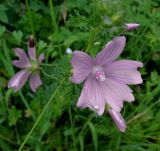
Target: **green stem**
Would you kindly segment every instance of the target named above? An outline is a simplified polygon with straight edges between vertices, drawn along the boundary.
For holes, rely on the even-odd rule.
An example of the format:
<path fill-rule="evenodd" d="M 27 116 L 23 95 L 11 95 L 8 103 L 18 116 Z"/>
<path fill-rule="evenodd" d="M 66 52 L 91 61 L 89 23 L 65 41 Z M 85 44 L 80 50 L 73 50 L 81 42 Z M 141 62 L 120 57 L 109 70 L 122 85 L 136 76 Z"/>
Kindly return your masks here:
<path fill-rule="evenodd" d="M 21 92 L 20 90 L 19 95 L 21 98 L 24 104 L 29 111 L 31 111 L 32 115 L 32 118 L 34 122 L 35 120 L 36 119 L 34 114 L 33 114 L 31 109 L 24 96 L 23 95 L 22 90 Z"/>
<path fill-rule="evenodd" d="M 52 75 L 47 74 L 41 67 L 40 69 L 44 75 L 52 79 L 56 79 L 54 80 L 58 79 Z"/>
<path fill-rule="evenodd" d="M 62 54 L 60 44 L 60 38 L 58 26 L 56 21 L 55 10 L 54 9 L 52 0 L 49 0 L 49 3 L 51 15 L 52 25 L 54 28 L 53 30 L 55 31 L 56 38 L 58 42 L 58 47 L 60 56 L 61 58 Z"/>
<path fill-rule="evenodd" d="M 69 108 L 68 109 L 70 122 L 72 129 L 72 136 L 74 148 L 74 151 L 76 151 L 76 145 L 74 131 L 74 127 L 73 122 L 71 109 L 69 104 Z"/>
<path fill-rule="evenodd" d="M 40 115 L 39 115 L 32 128 L 23 142 L 18 150 L 19 151 L 21 151 L 26 143 L 33 132 L 39 122 L 47 109 L 51 103 L 56 94 L 61 86 L 65 79 L 66 78 L 63 78 L 59 85 L 56 89 L 54 93 L 52 95 L 47 103 L 43 109 Z"/>
<path fill-rule="evenodd" d="M 29 21 L 32 33 L 34 39 L 36 42 L 36 37 L 34 29 L 32 17 L 30 8 L 28 0 L 25 0 L 26 6 L 28 13 Z"/>
<path fill-rule="evenodd" d="M 41 63 L 41 66 L 48 66 L 46 67 L 58 66 L 55 64 L 53 64 Z"/>

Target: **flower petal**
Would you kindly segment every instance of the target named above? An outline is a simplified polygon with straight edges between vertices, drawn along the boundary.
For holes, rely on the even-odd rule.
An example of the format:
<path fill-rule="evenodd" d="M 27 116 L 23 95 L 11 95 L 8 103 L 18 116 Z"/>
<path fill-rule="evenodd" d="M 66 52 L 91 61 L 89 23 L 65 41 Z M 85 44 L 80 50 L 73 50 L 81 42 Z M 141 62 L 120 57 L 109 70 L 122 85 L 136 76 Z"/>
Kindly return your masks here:
<path fill-rule="evenodd" d="M 126 23 L 125 25 L 125 29 L 128 30 L 132 30 L 138 28 L 140 25 L 136 23 Z"/>
<path fill-rule="evenodd" d="M 31 73 L 27 70 L 26 69 L 22 70 L 15 74 L 10 80 L 8 84 L 8 88 L 13 88 L 14 89 L 14 93 L 15 92 L 22 88 L 25 83 L 27 80 L 30 74 Z"/>
<path fill-rule="evenodd" d="M 78 107 L 82 107 L 83 108 L 88 107 L 92 110 L 98 113 L 99 117 L 100 116 L 104 113 L 105 105 L 104 97 L 103 92 L 101 89 L 101 88 L 97 80 L 94 78 L 90 76 L 89 76 L 87 80 L 86 80 L 82 91 L 79 99 L 77 105 Z"/>
<path fill-rule="evenodd" d="M 101 82 L 101 90 L 104 95 L 105 99 L 105 102 L 112 108 L 116 111 L 120 112 L 120 110 L 121 110 L 123 106 L 123 102 L 126 101 L 131 102 L 129 101 L 134 101 L 134 97 L 132 93 L 132 91 L 127 85 L 120 83 L 117 82 L 111 79 L 107 78 L 106 79 L 104 82 Z"/>
<path fill-rule="evenodd" d="M 93 62 L 94 63 L 92 58 L 87 54 L 83 52 L 79 51 L 74 51 L 73 56 L 71 60 L 71 62 L 73 69 L 73 75 L 70 79 L 72 82 L 77 83 L 77 84 L 82 82 L 83 81 L 88 77 L 91 72 L 93 66 Z"/>
<path fill-rule="evenodd" d="M 108 110 L 108 111 L 113 120 L 118 128 L 121 132 L 125 132 L 126 126 L 126 125 L 125 121 L 120 113 L 121 112 L 116 112 L 115 110 L 111 109 Z"/>
<path fill-rule="evenodd" d="M 126 42 L 126 38 L 123 36 L 119 36 L 121 37 L 117 37 L 112 40 L 113 41 L 108 42 L 103 50 L 97 54 L 95 61 L 95 64 L 100 65 L 106 65 L 111 62 L 113 61 L 120 55 L 124 48 Z"/>
<path fill-rule="evenodd" d="M 140 72 L 138 71 L 137 70 L 138 67 L 143 67 L 143 64 L 140 62 L 128 60 L 121 60 L 113 62 L 112 63 L 104 68 L 105 72 L 108 78 L 109 76 L 110 78 L 123 83 L 126 84 L 139 84 L 143 82 L 141 76 Z"/>
<path fill-rule="evenodd" d="M 39 62 L 41 63 L 45 58 L 45 57 L 44 53 L 41 53 L 39 57 Z"/>
<path fill-rule="evenodd" d="M 30 61 L 29 63 L 29 59 L 24 50 L 20 48 L 17 48 L 14 50 L 16 54 L 19 58 L 19 60 L 15 60 L 12 62 L 14 66 L 18 67 L 19 68 L 26 68 L 31 66 Z"/>
<path fill-rule="evenodd" d="M 36 56 L 35 47 L 28 47 L 28 54 L 30 59 L 32 60 L 36 60 Z"/>
<path fill-rule="evenodd" d="M 37 88 L 41 85 L 42 85 L 42 83 L 39 73 L 34 73 L 36 74 L 32 74 L 29 81 L 30 87 L 33 92 L 35 92 Z"/>

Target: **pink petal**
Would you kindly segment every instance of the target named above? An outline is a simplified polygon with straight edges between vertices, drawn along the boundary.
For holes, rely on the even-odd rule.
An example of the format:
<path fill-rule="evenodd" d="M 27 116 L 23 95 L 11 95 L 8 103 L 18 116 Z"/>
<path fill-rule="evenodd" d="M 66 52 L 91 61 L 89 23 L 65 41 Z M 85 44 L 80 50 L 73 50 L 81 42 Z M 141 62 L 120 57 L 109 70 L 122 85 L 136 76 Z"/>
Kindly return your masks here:
<path fill-rule="evenodd" d="M 83 52 L 79 51 L 74 51 L 73 56 L 71 60 L 71 62 L 73 69 L 73 76 L 69 79 L 73 82 L 78 84 L 79 83 L 80 83 L 86 79 L 89 75 L 90 74 L 93 67 L 93 59 L 87 54 Z"/>
<path fill-rule="evenodd" d="M 45 58 L 45 57 L 44 53 L 41 53 L 39 57 L 39 62 L 41 63 Z"/>
<path fill-rule="evenodd" d="M 110 109 L 108 110 L 110 111 L 108 111 L 113 120 L 118 128 L 121 132 L 125 132 L 126 126 L 125 120 L 123 118 L 120 113 L 115 111 L 116 110 Z"/>
<path fill-rule="evenodd" d="M 117 37 L 112 40 L 113 41 L 108 42 L 103 50 L 97 54 L 95 61 L 95 64 L 100 65 L 106 65 L 111 62 L 113 61 L 120 55 L 124 48 L 126 42 L 126 38 L 123 36 L 119 36 L 121 37 Z"/>
<path fill-rule="evenodd" d="M 27 70 L 26 69 L 22 70 L 15 74 L 10 80 L 8 84 L 8 88 L 13 88 L 14 89 L 14 93 L 15 92 L 22 88 L 23 86 L 26 82 L 30 74 L 31 73 Z"/>
<path fill-rule="evenodd" d="M 134 97 L 132 93 L 132 91 L 127 85 L 119 83 L 111 79 L 107 78 L 106 79 L 104 82 L 101 82 L 101 92 L 104 96 L 105 97 L 105 101 L 110 107 L 119 112 L 121 111 L 119 110 L 121 110 L 123 106 L 123 102 L 126 101 L 134 101 Z"/>
<path fill-rule="evenodd" d="M 36 60 L 36 56 L 35 47 L 29 47 L 28 50 L 28 54 L 30 59 L 32 60 Z"/>
<path fill-rule="evenodd" d="M 138 71 L 137 70 L 138 67 L 143 67 L 143 64 L 140 62 L 128 60 L 120 60 L 118 61 L 112 62 L 112 63 L 104 68 L 106 75 L 112 79 L 116 80 L 117 81 L 121 82 L 125 84 L 138 84 L 142 83 L 142 80 L 140 72 Z"/>
<path fill-rule="evenodd" d="M 29 63 L 29 59 L 24 50 L 20 48 L 17 48 L 14 50 L 16 54 L 19 58 L 19 60 L 15 60 L 12 62 L 14 66 L 18 67 L 19 68 L 26 68 L 31 66 L 30 61 Z"/>
<path fill-rule="evenodd" d="M 140 25 L 136 23 L 129 23 L 125 24 L 125 29 L 128 30 L 132 30 L 138 28 Z"/>
<path fill-rule="evenodd" d="M 33 92 L 35 92 L 37 88 L 41 85 L 42 85 L 42 83 L 39 73 L 34 73 L 36 74 L 32 74 L 29 81 L 30 87 Z"/>
<path fill-rule="evenodd" d="M 104 97 L 103 92 L 101 89 L 101 88 L 97 80 L 94 78 L 90 76 L 89 76 L 85 83 L 79 99 L 77 105 L 78 107 L 82 107 L 83 108 L 88 107 L 92 110 L 96 112 L 100 116 L 104 113 L 105 105 Z"/>

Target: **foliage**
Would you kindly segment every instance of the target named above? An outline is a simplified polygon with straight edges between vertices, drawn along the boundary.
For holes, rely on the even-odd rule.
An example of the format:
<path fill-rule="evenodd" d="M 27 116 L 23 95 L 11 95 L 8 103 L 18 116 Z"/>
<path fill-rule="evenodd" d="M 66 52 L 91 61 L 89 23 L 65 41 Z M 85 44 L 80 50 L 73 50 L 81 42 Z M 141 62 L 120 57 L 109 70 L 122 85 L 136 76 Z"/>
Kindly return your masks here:
<path fill-rule="evenodd" d="M 42 112 L 45 106 L 52 96 L 51 102 L 45 111 L 23 148 L 24 151 L 49 151 L 53 150 L 60 151 L 64 150 L 69 151 L 93 151 L 155 151 L 160 149 L 160 126 L 159 122 L 160 112 L 159 108 L 160 106 L 160 72 L 159 68 L 160 64 L 160 39 L 159 0 L 149 0 L 145 1 L 133 0 L 76 0 L 60 1 L 56 0 L 42 1 L 37 0 L 29 1 L 12 0 L 8 1 L 4 1 L 0 5 L 0 132 L 0 150 L 7 151 L 17 151 Z M 71 75 L 70 56 L 65 53 L 66 48 L 76 49 L 85 51 L 94 56 L 101 50 L 107 41 L 117 35 L 126 35 L 127 39 L 127 44 L 121 57 L 130 59 L 139 60 L 144 63 L 144 68 L 141 69 L 144 81 L 143 85 L 133 86 L 134 94 L 136 101 L 131 104 L 126 103 L 122 113 L 127 123 L 128 127 L 126 133 L 120 133 L 106 112 L 101 118 L 88 109 L 80 109 L 76 107 L 76 103 L 82 89 L 82 85 L 74 85 L 68 80 Z M 22 91 L 15 93 L 10 89 L 7 89 L 7 82 L 17 69 L 12 66 L 12 61 L 15 57 L 13 52 L 13 48 L 20 47 L 27 49 L 27 40 L 31 34 L 35 36 L 37 48 L 37 53 L 44 52 L 46 57 L 45 61 L 41 67 L 46 74 L 41 73 L 43 84 L 34 94 L 30 90 L 28 84 L 23 87 Z M 139 29 L 129 32 L 125 31 L 123 27 L 125 22 L 136 22 L 141 25 Z M 59 86 L 63 79 L 65 81 Z"/>

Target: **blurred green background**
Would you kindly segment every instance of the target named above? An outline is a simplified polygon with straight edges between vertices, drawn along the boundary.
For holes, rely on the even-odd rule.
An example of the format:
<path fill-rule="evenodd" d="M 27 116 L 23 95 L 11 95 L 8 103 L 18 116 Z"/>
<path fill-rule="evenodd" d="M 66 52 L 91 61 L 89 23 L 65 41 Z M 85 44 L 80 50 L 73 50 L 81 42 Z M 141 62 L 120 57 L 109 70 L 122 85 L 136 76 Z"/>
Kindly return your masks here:
<path fill-rule="evenodd" d="M 37 0 L 27 0 L 23 1 L 17 0 L 0 0 L 0 150 L 5 151 L 14 151 L 18 150 L 52 95 L 51 102 L 44 113 L 22 149 L 24 151 L 160 151 L 160 47 L 160 0 L 77 0 L 51 0 L 47 1 Z M 79 85 L 72 84 L 69 80 L 71 67 L 69 63 L 71 56 L 66 54 L 66 49 L 70 48 L 73 50 L 83 50 L 93 56 L 99 52 L 109 40 L 118 35 L 125 35 L 127 38 L 127 43 L 124 51 L 121 56 L 121 58 L 137 60 L 144 63 L 144 67 L 140 70 L 142 74 L 144 82 L 143 84 L 130 87 L 134 90 L 135 101 L 131 103 L 125 103 L 122 114 L 127 124 L 127 129 L 125 133 L 120 133 L 106 111 L 103 116 L 99 117 L 89 109 L 80 109 L 76 107 L 76 103 L 80 94 L 83 84 Z M 27 51 L 27 42 L 30 35 L 33 35 L 36 40 L 37 52 L 39 55 L 42 51 L 46 55 L 45 63 L 42 67 L 46 73 L 56 76 L 57 81 L 42 75 L 43 84 L 34 94 L 29 88 L 28 83 L 23 87 L 21 91 L 14 93 L 11 89 L 7 89 L 7 82 L 18 69 L 12 66 L 12 62 L 16 57 L 12 48 L 20 47 Z M 124 23 L 136 22 L 140 24 L 140 28 L 128 32 L 124 30 Z M 63 84 L 60 83 L 64 80 Z"/>

